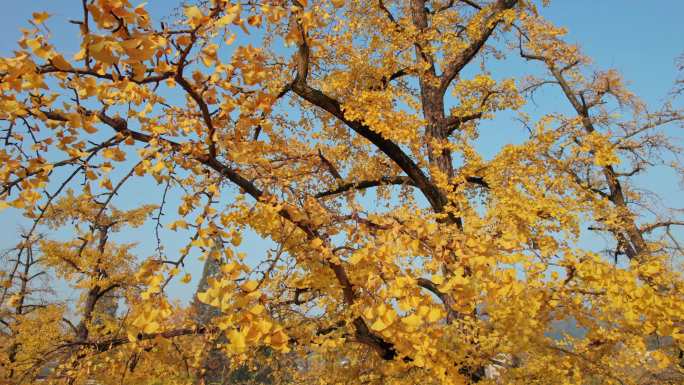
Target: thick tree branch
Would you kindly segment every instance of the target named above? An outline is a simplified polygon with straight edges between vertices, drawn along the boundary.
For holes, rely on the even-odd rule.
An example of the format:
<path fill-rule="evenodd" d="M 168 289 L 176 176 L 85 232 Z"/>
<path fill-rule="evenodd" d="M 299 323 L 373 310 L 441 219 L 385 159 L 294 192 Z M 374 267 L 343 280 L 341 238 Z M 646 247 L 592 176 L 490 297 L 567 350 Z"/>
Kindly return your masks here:
<path fill-rule="evenodd" d="M 464 116 L 451 116 L 446 119 L 445 124 L 447 130 L 447 134 L 450 135 L 461 127 L 462 124 L 482 117 L 482 112 L 476 113 Z"/>
<path fill-rule="evenodd" d="M 390 82 L 397 79 L 411 74 L 409 70 L 404 68 L 397 71 L 393 73 L 388 76 L 383 76 L 381 80 L 380 79 L 381 84 L 370 88 L 372 90 L 377 91 L 384 90 L 388 87 Z"/>

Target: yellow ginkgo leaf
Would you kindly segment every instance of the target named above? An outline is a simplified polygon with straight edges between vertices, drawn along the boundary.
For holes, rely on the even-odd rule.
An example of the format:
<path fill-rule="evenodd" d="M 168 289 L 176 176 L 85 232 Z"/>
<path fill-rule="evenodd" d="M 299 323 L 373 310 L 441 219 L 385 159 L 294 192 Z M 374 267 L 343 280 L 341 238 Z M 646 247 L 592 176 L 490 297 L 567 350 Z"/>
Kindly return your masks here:
<path fill-rule="evenodd" d="M 194 28 L 196 28 L 200 24 L 203 17 L 204 16 L 201 11 L 197 6 L 189 6 L 184 9 L 185 14 L 188 19 L 188 23 Z"/>
<path fill-rule="evenodd" d="M 405 324 L 412 327 L 416 327 L 422 324 L 422 319 L 418 316 L 416 314 L 412 314 L 408 316 L 403 318 L 402 321 Z"/>
<path fill-rule="evenodd" d="M 267 320 L 261 319 L 256 324 L 257 327 L 261 333 L 268 333 L 272 328 L 273 324 Z"/>
<path fill-rule="evenodd" d="M 432 276 L 432 281 L 437 285 L 441 285 L 444 281 L 444 276 L 443 276 L 439 274 L 435 274 L 433 275 Z"/>
<path fill-rule="evenodd" d="M 371 326 L 371 329 L 375 331 L 381 331 L 386 329 L 389 325 L 385 324 L 381 319 L 377 319 Z"/>
<path fill-rule="evenodd" d="M 154 172 L 157 173 L 161 172 L 164 168 L 165 166 L 164 162 L 160 162 L 162 161 L 158 162 L 150 169 Z"/>
<path fill-rule="evenodd" d="M 244 282 L 242 286 L 241 286 L 243 290 L 247 292 L 251 292 L 255 290 L 258 286 L 258 282 L 254 280 L 249 280 L 245 282 Z"/>
<path fill-rule="evenodd" d="M 245 350 L 246 346 L 246 339 L 244 334 L 234 329 L 227 333 L 229 338 L 230 344 L 231 349 L 237 352 L 241 352 Z"/>
<path fill-rule="evenodd" d="M 197 293 L 197 297 L 200 302 L 207 304 L 210 302 L 211 302 L 211 298 L 209 297 L 208 292 L 199 292 L 201 293 Z"/>
<path fill-rule="evenodd" d="M 127 333 L 127 337 L 130 343 L 131 342 L 135 342 L 137 339 L 137 335 L 136 333 L 132 331 L 128 331 Z"/>
<path fill-rule="evenodd" d="M 182 277 L 181 282 L 186 284 L 190 282 L 192 278 L 191 274 L 186 274 Z"/>
<path fill-rule="evenodd" d="M 50 16 L 51 15 L 46 12 L 36 12 L 32 13 L 32 21 L 36 24 L 41 24 L 45 22 Z"/>
<path fill-rule="evenodd" d="M 287 345 L 288 341 L 288 337 L 286 333 L 284 333 L 282 329 L 277 329 L 271 336 L 270 341 L 271 339 L 271 345 L 275 347 L 282 347 Z"/>
<path fill-rule="evenodd" d="M 229 13 L 219 18 L 216 22 L 217 26 L 222 27 L 232 23 L 236 18 L 237 17 L 237 13 Z"/>
<path fill-rule="evenodd" d="M 108 64 L 116 64 L 119 60 L 117 56 L 114 56 L 112 50 L 107 42 L 101 41 L 90 46 L 90 52 L 93 58 L 101 62 Z"/>
<path fill-rule="evenodd" d="M 53 56 L 50 60 L 53 66 L 60 70 L 67 71 L 72 69 L 72 66 L 67 62 L 63 56 L 58 54 L 58 55 Z"/>
<path fill-rule="evenodd" d="M 354 253 L 349 257 L 348 262 L 353 265 L 356 265 L 364 256 L 364 254 L 359 252 L 355 252 L 357 253 Z"/>
<path fill-rule="evenodd" d="M 233 326 L 233 324 L 230 320 L 226 318 L 219 319 L 216 323 L 219 329 L 223 331 L 228 329 L 228 328 Z"/>
<path fill-rule="evenodd" d="M 153 275 L 149 280 L 148 282 L 149 286 L 159 286 L 164 279 L 161 275 Z"/>
<path fill-rule="evenodd" d="M 230 263 L 223 264 L 220 268 L 222 272 L 227 274 L 233 271 L 238 265 L 238 264 L 234 262 L 230 262 Z"/>
<path fill-rule="evenodd" d="M 263 313 L 264 309 L 265 309 L 263 305 L 259 304 L 257 304 L 255 305 L 249 309 L 249 312 L 255 315 L 259 315 L 259 314 Z"/>
<path fill-rule="evenodd" d="M 427 318 L 429 322 L 434 322 L 438 320 L 442 317 L 442 313 L 439 309 L 432 307 L 428 313 Z"/>
<path fill-rule="evenodd" d="M 149 334 L 156 332 L 160 327 L 159 323 L 155 322 L 156 321 L 152 321 L 148 323 L 143 327 L 143 332 Z"/>
<path fill-rule="evenodd" d="M 319 248 L 323 243 L 323 241 L 319 238 L 315 238 L 310 242 L 310 246 L 313 248 Z"/>
<path fill-rule="evenodd" d="M 112 190 L 114 189 L 111 181 L 109 178 L 105 178 L 99 181 L 101 182 L 99 183 L 100 187 L 103 187 L 111 191 Z"/>

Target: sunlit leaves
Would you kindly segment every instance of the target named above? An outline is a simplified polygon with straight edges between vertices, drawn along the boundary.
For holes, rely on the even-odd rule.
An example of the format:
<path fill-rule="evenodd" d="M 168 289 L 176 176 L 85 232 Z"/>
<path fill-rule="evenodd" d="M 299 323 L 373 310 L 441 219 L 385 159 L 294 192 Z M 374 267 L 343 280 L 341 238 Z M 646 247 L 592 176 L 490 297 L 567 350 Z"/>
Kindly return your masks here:
<path fill-rule="evenodd" d="M 188 20 L 189 25 L 194 28 L 198 27 L 202 22 L 205 17 L 199 7 L 195 6 L 189 6 L 184 8 L 184 13 Z"/>
<path fill-rule="evenodd" d="M 86 3 L 87 19 L 74 21 L 81 31 L 76 55 L 63 51 L 46 32 L 47 13 L 35 12 L 14 56 L 0 59 L 0 117 L 7 126 L 0 158 L 0 206 L 31 220 L 28 233 L 17 234 L 20 262 L 15 270 L 0 269 L 8 334 L 0 335 L 2 346 L 19 346 L 14 364 L 3 349 L 2 365 L 26 376 L 41 366 L 24 362 L 56 362 L 54 378 L 105 383 L 196 382 L 206 366 L 207 350 L 217 351 L 235 366 L 265 364 L 276 377 L 307 385 L 324 381 L 402 384 L 458 384 L 473 380 L 483 370 L 497 365 L 501 383 L 612 382 L 614 376 L 628 383 L 634 368 L 655 374 L 676 364 L 674 345 L 683 343 L 681 276 L 672 265 L 673 243 L 653 236 L 665 229 L 646 225 L 656 215 L 643 213 L 644 195 L 629 184 L 629 163 L 648 170 L 669 143 L 636 122 L 656 123 L 614 70 L 588 74 L 578 48 L 561 40 L 566 31 L 545 21 L 528 1 L 497 12 L 506 2 L 433 2 L 420 11 L 401 1 L 370 2 L 334 0 L 270 2 L 257 5 L 219 0 L 184 5 L 175 19 L 153 24 L 144 6 L 117 0 L 97 0 Z M 51 285 L 56 275 L 77 292 L 72 307 L 51 306 L 29 313 L 35 294 L 21 290 L 23 260 L 34 257 Z M 530 93 L 566 79 L 560 91 L 575 96 L 570 113 L 529 114 Z M 520 52 L 543 56 L 552 80 L 535 75 L 503 78 L 490 59 L 518 58 Z M 488 121 L 513 113 L 519 119 L 494 134 L 503 138 L 519 129 L 525 136 L 490 153 L 481 152 Z M 574 322 L 585 334 L 552 338 L 557 322 Z M 472 63 L 447 83 L 439 74 L 463 60 Z M 607 242 L 587 245 L 583 238 L 588 226 L 605 234 Z M 634 246 L 635 233 L 647 234 L 630 264 L 621 256 Z M 650 337 L 673 340 L 673 349 L 646 349 Z M 193 302 L 176 304 L 172 299 L 179 287 Z M 426 26 L 417 26 L 413 12 L 424 12 Z M 433 191 L 439 204 L 430 207 L 424 192 Z M 207 267 L 201 277 L 192 269 L 201 262 Z M 598 253 L 608 248 L 614 264 Z M 151 196 L 157 205 L 138 205 Z M 625 117 L 614 114 L 618 107 L 628 110 Z"/>

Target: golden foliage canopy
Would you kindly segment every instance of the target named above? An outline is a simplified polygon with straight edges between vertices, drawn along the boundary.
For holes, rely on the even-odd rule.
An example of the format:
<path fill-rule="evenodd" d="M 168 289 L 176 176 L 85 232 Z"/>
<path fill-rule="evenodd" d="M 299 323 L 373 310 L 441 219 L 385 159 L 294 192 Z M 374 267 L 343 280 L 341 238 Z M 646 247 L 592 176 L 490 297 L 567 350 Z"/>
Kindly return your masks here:
<path fill-rule="evenodd" d="M 183 6 L 173 22 L 155 23 L 143 5 L 134 6 L 127 0 L 83 0 L 78 53 L 66 53 L 51 43 L 48 13 L 35 13 L 13 56 L 0 58 L 0 119 L 4 125 L 0 161 L 0 209 L 21 214 L 31 224 L 2 264 L 0 311 L 0 382 L 7 383 L 189 384 L 203 382 L 206 347 L 214 344 L 233 366 L 260 364 L 268 369 L 271 384 L 455 384 L 478 383 L 535 384 L 603 384 L 682 383 L 684 340 L 684 281 L 677 260 L 683 254 L 673 229 L 683 224 L 674 211 L 658 210 L 633 178 L 663 165 L 682 173 L 667 127 L 681 126 L 682 114 L 675 99 L 654 110 L 647 108 L 614 70 L 591 72 L 579 48 L 564 41 L 565 31 L 542 18 L 543 6 L 527 0 L 332 0 L 204 1 Z M 484 157 L 476 146 L 481 124 L 504 113 L 516 115 L 527 136 L 522 143 L 505 145 L 492 157 Z M 168 285 L 186 285 L 193 279 L 184 268 L 189 259 L 215 261 L 220 267 L 188 307 L 168 297 Z M 135 255 L 133 245 L 109 239 L 124 230 L 151 228 L 144 238 L 175 231 L 188 242 L 177 251 L 160 244 L 153 256 Z M 49 300 L 37 281 L 48 278 L 48 285 L 61 278 L 81 294 L 75 306 Z M 550 89 L 561 97 L 564 112 L 522 113 L 534 93 Z M 487 70 L 486 63 L 505 58 L 526 62 L 533 71 L 507 79 Z M 267 256 L 246 256 L 238 248 L 247 232 L 277 245 Z M 135 184 L 159 186 L 156 204 L 117 210 L 118 202 L 135 202 Z M 217 311 L 208 322 L 197 321 L 201 305 Z M 601 241 L 582 242 L 587 228 L 602 235 Z M 580 332 L 559 334 L 559 324 L 574 324 Z M 176 209 L 166 199 L 174 193 L 180 198 Z"/>

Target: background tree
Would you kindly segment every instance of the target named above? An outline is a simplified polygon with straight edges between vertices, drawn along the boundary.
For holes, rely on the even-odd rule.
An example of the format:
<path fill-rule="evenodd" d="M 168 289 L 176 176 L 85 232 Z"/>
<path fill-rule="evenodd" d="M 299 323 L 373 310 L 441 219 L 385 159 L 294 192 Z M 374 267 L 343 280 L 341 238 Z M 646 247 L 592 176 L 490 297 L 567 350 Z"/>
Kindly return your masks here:
<path fill-rule="evenodd" d="M 615 70 L 590 71 L 589 59 L 563 40 L 564 30 L 543 19 L 538 4 L 520 0 L 467 1 L 407 0 L 403 1 L 303 0 L 236 3 L 220 0 L 185 5 L 176 21 L 154 24 L 144 5 L 134 6 L 125 0 L 82 0 L 82 19 L 71 21 L 80 28 L 80 51 L 72 57 L 51 44 L 45 14 L 37 11 L 14 56 L 0 59 L 0 116 L 6 127 L 0 156 L 0 207 L 18 209 L 33 225 L 11 256 L 3 278 L 1 376 L 8 383 L 32 383 L 39 377 L 54 383 L 192 383 L 233 381 L 225 366 L 263 374 L 274 383 L 462 384 L 467 383 L 589 383 L 625 384 L 681 382 L 684 312 L 677 211 L 664 208 L 634 180 L 662 166 L 682 175 L 671 133 L 683 123 L 677 88 L 667 103 L 653 110 L 631 93 Z M 84 293 L 74 309 L 53 302 L 26 312 L 32 271 L 50 271 Z M 515 113 L 528 136 L 524 143 L 506 145 L 489 160 L 475 146 L 483 122 L 505 113 Z M 186 308 L 167 297 L 169 284 L 190 282 L 185 263 L 194 258 L 207 261 L 196 303 Z M 112 243 L 111 234 L 151 223 L 158 247 L 153 256 L 131 255 L 131 246 Z M 115 209 L 133 181 L 146 189 L 153 180 L 159 187 L 159 204 Z M 565 109 L 526 114 L 520 109 L 549 87 L 563 97 Z M 487 64 L 506 57 L 529 61 L 530 73 L 516 78 L 496 77 Z M 255 235 L 276 246 L 261 258 L 239 252 L 243 237 Z M 173 251 L 161 241 L 165 226 L 188 239 L 187 245 Z M 65 240 L 39 237 L 38 230 L 62 230 L 67 223 L 75 225 Z M 577 332 L 554 337 L 562 322 L 577 324 Z M 250 43 L 235 42 L 247 33 Z"/>

